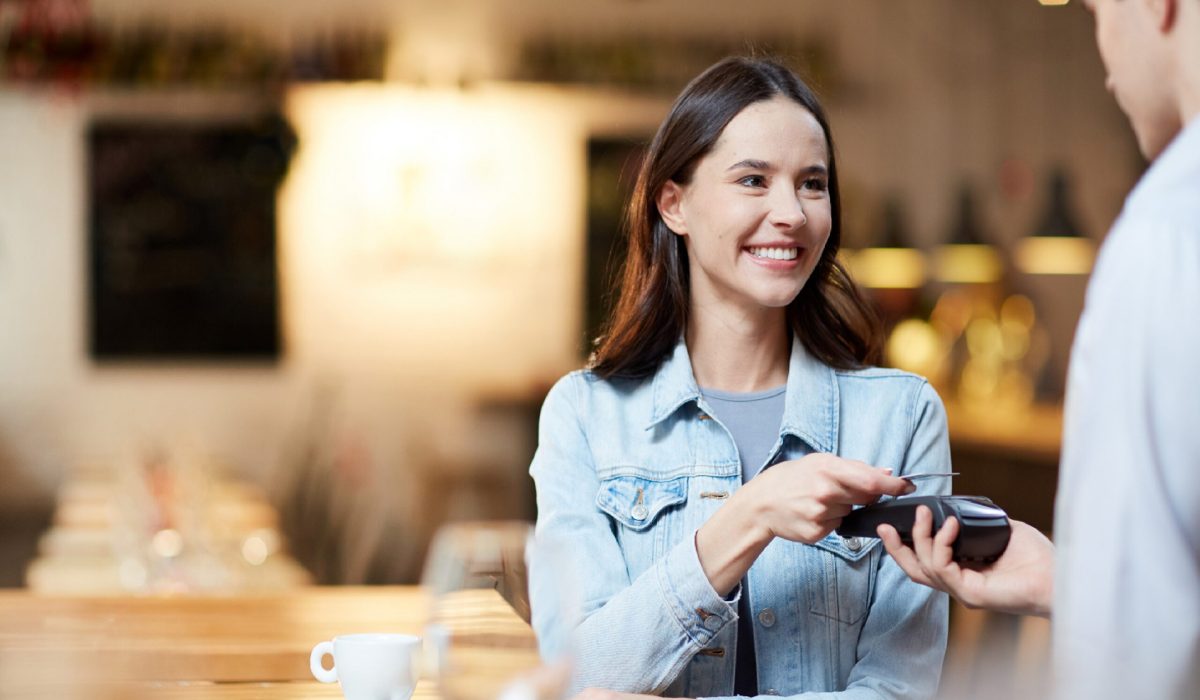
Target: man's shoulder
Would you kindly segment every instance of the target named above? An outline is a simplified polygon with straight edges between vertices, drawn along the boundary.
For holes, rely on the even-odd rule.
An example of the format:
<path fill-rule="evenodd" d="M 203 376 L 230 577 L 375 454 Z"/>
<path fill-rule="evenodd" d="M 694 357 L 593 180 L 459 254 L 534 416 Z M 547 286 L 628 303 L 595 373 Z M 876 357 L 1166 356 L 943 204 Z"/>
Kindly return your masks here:
<path fill-rule="evenodd" d="M 1178 137 L 1176 142 L 1150 166 L 1128 197 L 1117 225 L 1169 224 L 1176 228 L 1189 228 L 1196 235 L 1200 235 L 1200 121 Z"/>

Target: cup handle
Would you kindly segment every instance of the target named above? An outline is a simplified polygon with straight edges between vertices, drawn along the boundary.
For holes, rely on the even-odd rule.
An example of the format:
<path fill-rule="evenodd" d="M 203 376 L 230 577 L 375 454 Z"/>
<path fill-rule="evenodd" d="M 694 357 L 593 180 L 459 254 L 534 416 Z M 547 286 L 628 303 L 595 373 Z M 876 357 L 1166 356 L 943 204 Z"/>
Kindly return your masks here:
<path fill-rule="evenodd" d="M 333 644 L 329 641 L 325 641 L 316 645 L 313 649 L 310 656 L 310 669 L 315 678 L 322 683 L 332 683 L 338 680 L 336 668 L 336 659 L 334 666 L 327 670 L 323 668 L 322 661 L 325 655 L 333 656 Z"/>

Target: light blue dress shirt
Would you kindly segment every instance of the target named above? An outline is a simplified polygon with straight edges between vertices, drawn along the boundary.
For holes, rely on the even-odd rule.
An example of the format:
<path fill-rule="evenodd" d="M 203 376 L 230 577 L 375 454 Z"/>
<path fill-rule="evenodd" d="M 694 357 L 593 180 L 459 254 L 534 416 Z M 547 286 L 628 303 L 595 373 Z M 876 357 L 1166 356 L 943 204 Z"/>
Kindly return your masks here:
<path fill-rule="evenodd" d="M 1060 696 L 1074 698 L 1200 698 L 1200 121 L 1197 117 L 1163 152 L 1128 198 L 1101 251 L 1089 287 L 1072 354 L 1068 383 L 1061 475 L 1056 505 L 1055 538 L 1058 546 L 1053 621 L 1054 656 Z"/>
<path fill-rule="evenodd" d="M 584 617 L 572 641 L 576 667 L 573 690 L 592 687 L 676 697 L 729 696 L 733 693 L 739 593 L 725 599 L 712 588 L 699 563 L 693 534 L 741 486 L 741 467 L 733 438 L 712 415 L 696 384 L 685 344 L 681 342 L 653 376 L 643 381 L 602 380 L 583 370 L 566 376 L 551 390 L 542 411 L 538 449 L 530 470 L 537 488 L 538 534 L 566 544 L 567 565 L 579 576 Z M 812 546 L 776 538 L 749 571 L 760 694 L 836 698 L 927 698 L 936 692 L 947 639 L 947 596 L 912 582 L 887 556 L 877 539 L 844 539 L 833 533 Z M 821 451 L 892 468 L 899 474 L 950 470 L 945 413 L 937 394 L 920 377 L 894 370 L 835 371 L 814 359 L 794 339 L 788 374 L 785 410 L 770 464 Z M 545 656 L 555 656 L 565 642 L 554 635 L 554 605 L 556 574 L 530 563 L 532 620 Z M 948 479 L 920 481 L 920 493 L 948 493 Z"/>

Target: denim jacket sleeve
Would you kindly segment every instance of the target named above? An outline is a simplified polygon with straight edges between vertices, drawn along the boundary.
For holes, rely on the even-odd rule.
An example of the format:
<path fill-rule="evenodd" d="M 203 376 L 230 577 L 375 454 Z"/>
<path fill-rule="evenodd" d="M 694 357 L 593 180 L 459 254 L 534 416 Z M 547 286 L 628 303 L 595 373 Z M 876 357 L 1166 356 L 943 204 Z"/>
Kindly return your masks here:
<path fill-rule="evenodd" d="M 847 700 L 933 698 L 936 694 L 947 641 L 948 625 L 948 595 L 911 581 L 889 556 L 882 554 L 877 568 L 873 599 L 857 645 L 857 658 L 844 691 L 828 693 L 804 693 L 793 697 Z M 950 457 L 945 410 L 936 392 L 925 382 L 919 391 L 914 392 L 910 433 L 912 438 L 906 452 L 905 463 L 897 470 L 902 474 L 950 471 Z M 949 494 L 949 479 L 935 479 L 923 482 L 919 494 Z M 779 700 L 763 696 L 761 700 Z"/>
<path fill-rule="evenodd" d="M 589 686 L 628 692 L 654 693 L 663 691 L 698 651 L 728 624 L 736 624 L 736 600 L 724 600 L 712 587 L 701 568 L 692 536 L 683 539 L 655 564 L 632 581 L 610 522 L 595 502 L 600 485 L 580 413 L 579 383 L 585 381 L 580 373 L 572 373 L 555 384 L 544 403 L 539 426 L 539 445 L 529 471 L 536 484 L 538 511 L 537 534 L 552 536 L 570 560 L 567 565 L 572 571 L 584 573 L 577 582 L 583 617 L 571 642 L 576 661 L 571 693 Z M 556 584 L 552 574 L 531 564 L 530 579 L 533 624 L 544 657 L 558 654 L 563 641 L 554 637 L 550 610 L 539 610 L 536 603 L 554 596 L 538 594 L 539 588 Z"/>

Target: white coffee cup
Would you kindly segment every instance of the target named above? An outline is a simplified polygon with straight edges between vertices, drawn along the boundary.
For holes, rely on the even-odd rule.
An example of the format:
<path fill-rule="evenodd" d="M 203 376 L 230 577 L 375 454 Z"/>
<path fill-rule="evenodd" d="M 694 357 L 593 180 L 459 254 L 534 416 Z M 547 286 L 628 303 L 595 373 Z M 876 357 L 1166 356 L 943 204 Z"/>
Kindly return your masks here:
<path fill-rule="evenodd" d="M 324 683 L 339 682 L 346 700 L 408 700 L 414 689 L 418 675 L 418 666 L 415 658 L 419 652 L 421 639 L 411 635 L 378 633 L 342 635 L 315 645 L 310 656 L 310 668 L 315 678 Z M 325 655 L 333 656 L 333 667 L 327 670 L 321 665 Z"/>

